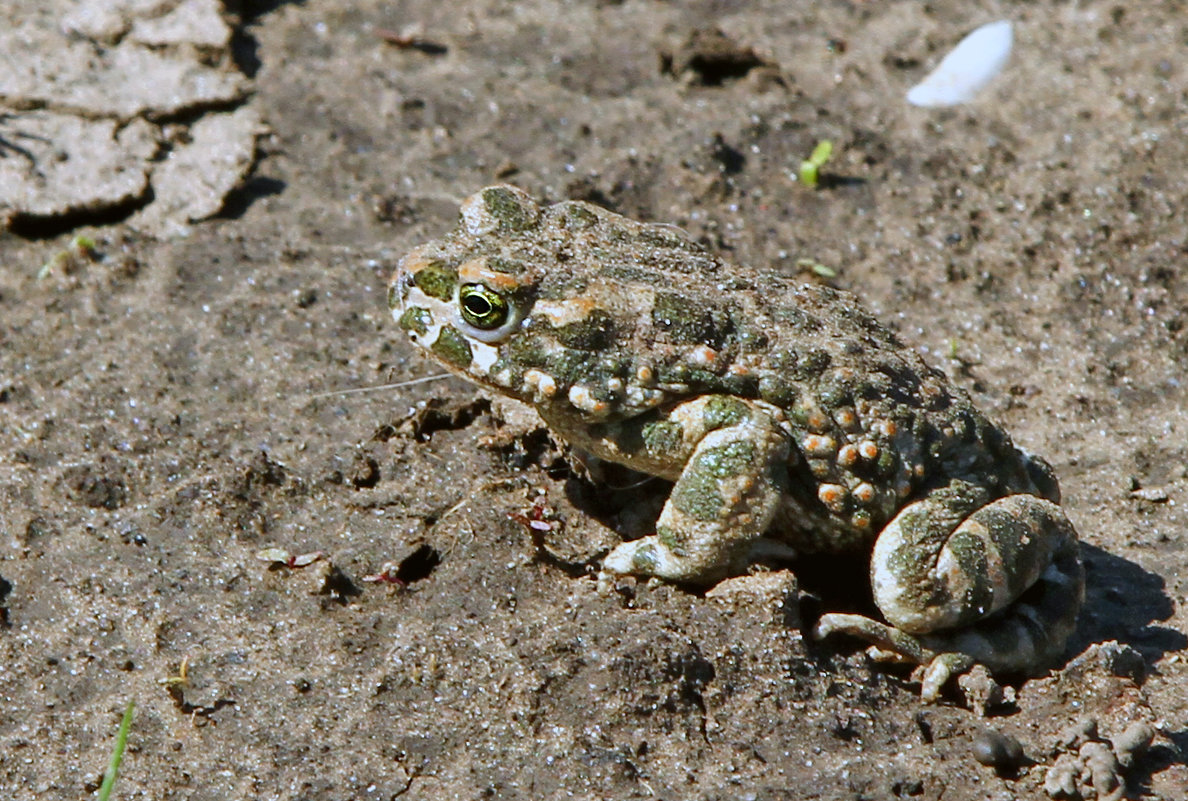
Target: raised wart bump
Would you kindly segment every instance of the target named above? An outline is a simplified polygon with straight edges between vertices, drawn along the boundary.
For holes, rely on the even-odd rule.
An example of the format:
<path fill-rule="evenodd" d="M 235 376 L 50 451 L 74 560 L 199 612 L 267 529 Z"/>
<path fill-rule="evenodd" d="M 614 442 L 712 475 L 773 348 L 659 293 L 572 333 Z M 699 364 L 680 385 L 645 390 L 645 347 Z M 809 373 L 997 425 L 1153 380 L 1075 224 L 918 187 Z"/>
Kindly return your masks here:
<path fill-rule="evenodd" d="M 458 283 L 458 273 L 456 269 L 438 261 L 434 261 L 424 266 L 414 274 L 414 281 L 416 286 L 427 295 L 436 299 L 448 301 L 452 300 Z"/>
<path fill-rule="evenodd" d="M 465 337 L 452 326 L 446 325 L 442 329 L 430 349 L 435 354 L 447 363 L 459 368 L 466 368 L 471 364 L 473 354 L 470 345 Z"/>
<path fill-rule="evenodd" d="M 398 320 L 398 325 L 403 329 L 414 332 L 421 336 L 425 335 L 434 322 L 432 314 L 428 309 L 416 306 L 409 306 Z"/>
<path fill-rule="evenodd" d="M 499 186 L 482 190 L 482 199 L 488 214 L 497 221 L 501 229 L 511 231 L 522 231 L 535 225 L 539 215 L 539 208 L 528 198 L 512 188 Z"/>

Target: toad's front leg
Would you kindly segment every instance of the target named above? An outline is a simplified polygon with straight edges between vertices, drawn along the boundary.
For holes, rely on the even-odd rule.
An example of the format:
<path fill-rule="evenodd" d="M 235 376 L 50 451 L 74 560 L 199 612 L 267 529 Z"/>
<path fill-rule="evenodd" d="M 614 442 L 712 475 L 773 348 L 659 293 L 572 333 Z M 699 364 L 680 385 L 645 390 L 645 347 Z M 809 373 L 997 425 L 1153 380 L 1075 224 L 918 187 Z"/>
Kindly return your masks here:
<path fill-rule="evenodd" d="M 853 615 L 824 615 L 817 626 L 818 637 L 837 631 L 856 635 L 916 662 L 929 663 L 923 695 L 934 698 L 950 673 L 962 671 L 975 661 L 994 671 L 1031 674 L 1057 658 L 1073 630 L 1083 596 L 1084 578 L 1075 531 L 1059 505 L 1025 493 L 991 500 L 985 490 L 956 480 L 901 511 L 880 534 L 872 554 L 871 573 L 875 602 L 891 626 Z"/>
<path fill-rule="evenodd" d="M 636 460 L 670 465 L 680 473 L 657 523 L 656 534 L 618 545 L 604 560 L 604 573 L 656 576 L 670 581 L 706 584 L 745 571 L 752 546 L 763 535 L 779 506 L 787 484 L 786 463 L 789 452 L 789 435 L 781 423 L 780 412 L 764 405 L 727 396 L 707 396 L 674 407 L 662 420 L 650 422 L 641 437 L 646 453 Z"/>

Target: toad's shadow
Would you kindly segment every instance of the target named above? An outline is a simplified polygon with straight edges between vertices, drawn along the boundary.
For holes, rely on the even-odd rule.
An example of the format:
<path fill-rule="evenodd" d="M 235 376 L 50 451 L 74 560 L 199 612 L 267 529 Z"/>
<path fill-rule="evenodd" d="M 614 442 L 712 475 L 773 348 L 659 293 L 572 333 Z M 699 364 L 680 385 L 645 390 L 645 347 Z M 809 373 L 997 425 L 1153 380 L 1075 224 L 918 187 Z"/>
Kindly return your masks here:
<path fill-rule="evenodd" d="M 1093 546 L 1081 543 L 1081 551 L 1086 570 L 1086 600 L 1079 622 L 1068 649 L 1069 653 L 1079 653 L 1092 643 L 1113 640 L 1134 647 L 1150 664 L 1170 652 L 1182 650 L 1188 647 L 1188 638 L 1181 632 L 1157 623 L 1171 617 L 1174 609 L 1163 578 L 1130 561 Z"/>

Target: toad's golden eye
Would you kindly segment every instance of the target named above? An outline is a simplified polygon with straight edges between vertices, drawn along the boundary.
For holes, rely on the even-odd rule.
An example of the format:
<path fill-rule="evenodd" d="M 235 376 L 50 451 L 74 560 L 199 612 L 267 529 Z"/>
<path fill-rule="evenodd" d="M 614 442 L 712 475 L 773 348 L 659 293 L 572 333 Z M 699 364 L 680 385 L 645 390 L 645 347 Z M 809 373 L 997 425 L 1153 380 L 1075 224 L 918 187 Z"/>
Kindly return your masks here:
<path fill-rule="evenodd" d="M 480 329 L 489 331 L 498 328 L 506 322 L 509 316 L 510 308 L 506 299 L 481 284 L 466 284 L 459 288 L 459 305 L 462 318 L 468 323 Z"/>

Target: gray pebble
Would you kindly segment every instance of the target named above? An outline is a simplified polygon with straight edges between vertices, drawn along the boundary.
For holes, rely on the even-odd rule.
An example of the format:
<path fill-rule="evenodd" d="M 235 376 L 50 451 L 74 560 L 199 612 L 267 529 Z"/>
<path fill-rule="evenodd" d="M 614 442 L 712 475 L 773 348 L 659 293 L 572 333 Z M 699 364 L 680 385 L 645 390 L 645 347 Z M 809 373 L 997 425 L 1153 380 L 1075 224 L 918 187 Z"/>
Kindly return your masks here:
<path fill-rule="evenodd" d="M 971 747 L 974 758 L 981 764 L 993 767 L 1000 771 L 1016 769 L 1022 763 L 1024 756 L 1022 746 L 1018 740 L 1012 736 L 990 729 L 984 729 L 974 737 Z"/>

